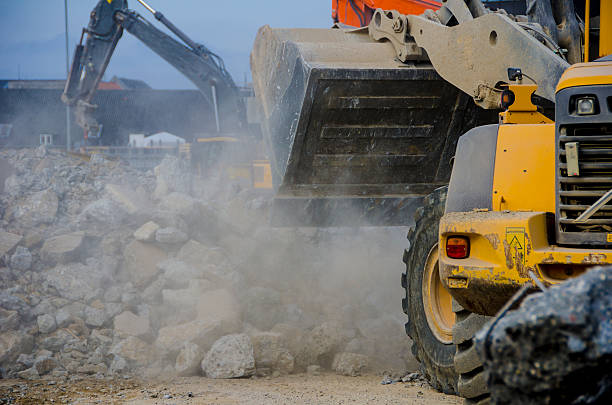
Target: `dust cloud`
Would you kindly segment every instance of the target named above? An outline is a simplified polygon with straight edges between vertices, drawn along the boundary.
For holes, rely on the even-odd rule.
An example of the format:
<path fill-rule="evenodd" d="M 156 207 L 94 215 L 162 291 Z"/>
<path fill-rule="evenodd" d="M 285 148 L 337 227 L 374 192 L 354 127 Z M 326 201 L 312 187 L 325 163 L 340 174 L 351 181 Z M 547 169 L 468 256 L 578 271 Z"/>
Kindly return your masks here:
<path fill-rule="evenodd" d="M 3 377 L 38 378 L 76 378 L 80 375 L 138 375 L 147 378 L 200 375 L 216 378 L 276 375 L 327 370 L 346 375 L 373 373 L 398 375 L 417 369 L 403 327 L 404 319 L 400 302 L 403 292 L 399 281 L 407 229 L 400 227 L 324 228 L 272 228 L 268 224 L 272 193 L 252 189 L 240 181 L 228 181 L 224 169 L 198 177 L 184 161 L 168 155 L 154 170 L 138 171 L 120 162 L 96 154 L 89 159 L 42 147 L 37 149 L 7 149 L 0 151 L 4 166 L 12 168 L 0 197 L 1 284 L 0 365 Z"/>

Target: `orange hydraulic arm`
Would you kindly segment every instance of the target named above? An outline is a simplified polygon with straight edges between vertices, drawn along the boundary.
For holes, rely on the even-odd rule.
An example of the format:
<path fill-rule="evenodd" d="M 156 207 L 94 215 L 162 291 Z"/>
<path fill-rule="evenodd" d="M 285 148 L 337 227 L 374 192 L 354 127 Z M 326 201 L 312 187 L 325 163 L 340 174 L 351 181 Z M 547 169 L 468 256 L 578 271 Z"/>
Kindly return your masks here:
<path fill-rule="evenodd" d="M 335 23 L 339 23 L 352 26 L 360 27 L 368 25 L 373 14 L 377 8 L 381 8 L 385 10 L 396 10 L 402 14 L 421 14 L 427 9 L 438 10 L 441 6 L 441 2 L 432 0 L 332 0 L 332 17 Z"/>

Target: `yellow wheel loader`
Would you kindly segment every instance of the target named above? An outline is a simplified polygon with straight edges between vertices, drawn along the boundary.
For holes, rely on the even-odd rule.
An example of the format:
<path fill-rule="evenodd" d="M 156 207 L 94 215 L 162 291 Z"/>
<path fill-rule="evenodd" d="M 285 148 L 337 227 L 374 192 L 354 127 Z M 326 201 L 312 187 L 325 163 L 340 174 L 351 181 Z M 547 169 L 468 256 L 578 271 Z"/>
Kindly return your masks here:
<path fill-rule="evenodd" d="M 469 403 L 487 403 L 490 399 L 483 363 L 473 346 L 473 335 L 523 286 L 551 285 L 576 276 L 597 265 L 612 263 L 608 250 L 612 244 L 612 146 L 612 64 L 604 57 L 612 53 L 612 3 L 562 0 L 525 1 L 525 15 L 513 15 L 478 0 L 446 0 L 440 9 L 417 16 L 376 9 L 368 26 L 360 29 L 300 30 L 261 28 L 251 58 L 255 91 L 262 104 L 262 128 L 272 154 L 272 173 L 277 193 L 271 218 L 278 225 L 408 225 L 416 211 L 414 226 L 409 233 L 410 247 L 403 253 L 406 270 L 401 279 L 406 295 L 401 304 L 407 316 L 406 333 L 413 339 L 412 349 L 428 381 L 437 389 L 465 397 Z M 600 61 L 576 65 L 602 56 Z"/>

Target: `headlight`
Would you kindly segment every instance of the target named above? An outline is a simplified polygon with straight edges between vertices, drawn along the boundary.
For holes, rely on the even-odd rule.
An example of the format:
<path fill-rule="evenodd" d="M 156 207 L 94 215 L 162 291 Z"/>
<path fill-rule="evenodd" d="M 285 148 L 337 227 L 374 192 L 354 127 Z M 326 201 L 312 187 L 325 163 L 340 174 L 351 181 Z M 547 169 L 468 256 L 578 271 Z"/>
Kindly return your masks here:
<path fill-rule="evenodd" d="M 592 115 L 596 113 L 596 99 L 593 97 L 581 97 L 576 100 L 576 111 L 577 115 Z"/>

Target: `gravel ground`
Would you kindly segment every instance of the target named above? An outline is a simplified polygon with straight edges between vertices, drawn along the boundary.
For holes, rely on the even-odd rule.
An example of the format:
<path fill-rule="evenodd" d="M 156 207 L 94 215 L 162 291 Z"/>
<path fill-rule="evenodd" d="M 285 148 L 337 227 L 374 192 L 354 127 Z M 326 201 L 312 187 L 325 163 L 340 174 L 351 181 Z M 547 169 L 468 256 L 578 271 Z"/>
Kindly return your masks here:
<path fill-rule="evenodd" d="M 49 404 L 53 403 L 82 404 L 255 404 L 394 404 L 402 403 L 417 404 L 461 404 L 460 398 L 439 393 L 422 381 L 381 385 L 381 376 L 371 375 L 359 377 L 347 377 L 324 373 L 318 376 L 303 374 L 292 375 L 275 378 L 259 378 L 224 380 L 215 380 L 198 377 L 178 378 L 168 382 L 146 383 L 129 379 L 108 380 L 86 379 L 76 382 L 57 383 L 48 381 L 25 382 L 21 380 L 0 380 L 0 404 L 10 403 L 19 404 Z"/>

